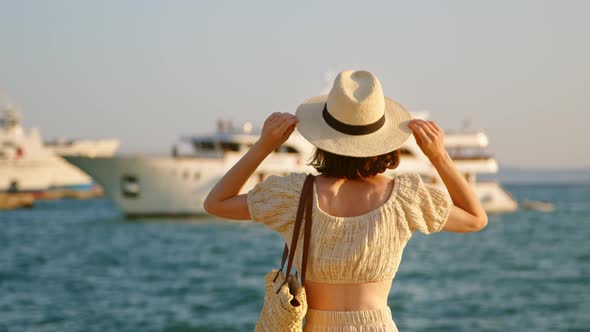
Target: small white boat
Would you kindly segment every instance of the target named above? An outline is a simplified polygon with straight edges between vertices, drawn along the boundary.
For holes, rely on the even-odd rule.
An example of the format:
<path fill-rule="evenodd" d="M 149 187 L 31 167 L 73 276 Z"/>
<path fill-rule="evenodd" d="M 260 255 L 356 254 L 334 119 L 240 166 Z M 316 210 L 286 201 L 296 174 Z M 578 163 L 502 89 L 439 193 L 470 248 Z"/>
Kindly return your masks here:
<path fill-rule="evenodd" d="M 525 209 L 526 210 L 532 210 L 540 212 L 549 213 L 554 212 L 555 210 L 555 205 L 549 202 L 538 201 L 522 200 L 520 203 L 521 208 Z"/>

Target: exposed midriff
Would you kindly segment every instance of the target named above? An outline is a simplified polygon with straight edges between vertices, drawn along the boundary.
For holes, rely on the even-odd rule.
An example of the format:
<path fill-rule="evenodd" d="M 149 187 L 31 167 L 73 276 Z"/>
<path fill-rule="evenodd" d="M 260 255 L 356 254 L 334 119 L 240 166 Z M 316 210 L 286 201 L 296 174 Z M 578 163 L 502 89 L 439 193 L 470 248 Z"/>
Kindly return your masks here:
<path fill-rule="evenodd" d="M 306 280 L 304 286 L 306 291 L 308 307 L 312 309 L 320 310 L 343 311 L 374 310 L 387 306 L 387 299 L 392 283 L 392 279 L 362 283 L 337 284 L 321 283 Z"/>

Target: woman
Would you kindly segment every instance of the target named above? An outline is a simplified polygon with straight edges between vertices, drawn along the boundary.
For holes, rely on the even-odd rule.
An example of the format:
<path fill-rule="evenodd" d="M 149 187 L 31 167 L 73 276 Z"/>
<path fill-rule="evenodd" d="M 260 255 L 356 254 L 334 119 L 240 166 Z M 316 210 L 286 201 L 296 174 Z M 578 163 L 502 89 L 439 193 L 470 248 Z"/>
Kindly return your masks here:
<path fill-rule="evenodd" d="M 203 206 L 210 213 L 224 218 L 260 221 L 290 242 L 297 205 L 306 173 L 292 173 L 286 176 L 271 176 L 244 195 L 239 195 L 241 188 L 262 161 L 289 138 L 297 125 L 299 132 L 317 148 L 312 165 L 322 174 L 316 176 L 314 187 L 312 238 L 305 286 L 308 304 L 304 331 L 397 331 L 387 300 L 393 278 L 401 260 L 404 247 L 415 230 L 427 234 L 443 230 L 451 232 L 472 232 L 482 230 L 487 225 L 487 217 L 479 201 L 444 149 L 442 130 L 433 122 L 415 120 L 397 103 L 383 95 L 380 82 L 372 73 L 364 71 L 344 71 L 338 75 L 329 94 L 309 99 L 299 106 L 295 116 L 288 113 L 274 113 L 265 120 L 260 139 L 211 191 Z M 397 150 L 412 133 L 418 145 L 434 166 L 445 185 L 451 199 L 442 191 L 424 184 L 418 175 L 404 175 L 391 178 L 381 175 L 387 168 L 395 168 L 399 162 Z M 298 272 L 301 266 L 299 245 L 295 261 Z"/>

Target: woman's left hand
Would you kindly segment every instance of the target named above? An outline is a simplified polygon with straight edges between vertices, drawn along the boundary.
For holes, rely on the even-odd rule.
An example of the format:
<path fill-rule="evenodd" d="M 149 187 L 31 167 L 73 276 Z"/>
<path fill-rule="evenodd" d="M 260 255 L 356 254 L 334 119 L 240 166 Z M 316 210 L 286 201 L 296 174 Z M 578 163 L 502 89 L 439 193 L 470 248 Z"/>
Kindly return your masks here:
<path fill-rule="evenodd" d="M 294 130 L 298 121 L 294 114 L 274 112 L 265 121 L 260 138 L 258 142 L 261 145 L 270 152 L 274 151 L 276 149 L 288 139 Z"/>

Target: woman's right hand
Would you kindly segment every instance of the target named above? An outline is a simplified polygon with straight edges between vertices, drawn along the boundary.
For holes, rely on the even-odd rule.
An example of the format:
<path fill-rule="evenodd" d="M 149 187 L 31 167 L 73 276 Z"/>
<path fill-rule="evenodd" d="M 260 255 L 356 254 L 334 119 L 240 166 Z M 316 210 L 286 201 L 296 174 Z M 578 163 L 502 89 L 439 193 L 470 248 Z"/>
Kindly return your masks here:
<path fill-rule="evenodd" d="M 409 121 L 408 127 L 413 131 L 413 134 L 418 145 L 425 155 L 432 161 L 447 155 L 447 153 L 444 147 L 444 135 L 443 131 L 435 122 L 416 119 Z"/>
<path fill-rule="evenodd" d="M 294 114 L 287 113 L 274 112 L 265 120 L 260 137 L 258 142 L 270 152 L 272 152 L 283 144 L 290 136 L 293 132 L 298 121 Z"/>

